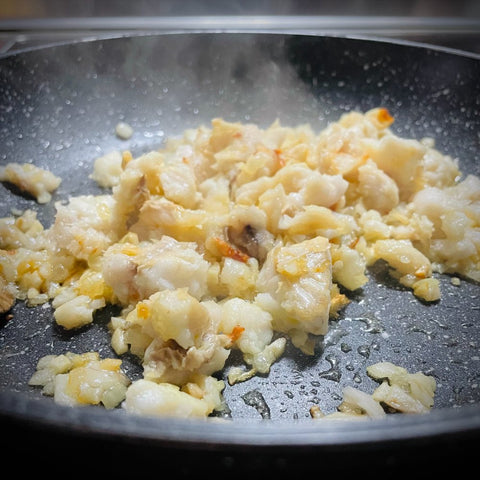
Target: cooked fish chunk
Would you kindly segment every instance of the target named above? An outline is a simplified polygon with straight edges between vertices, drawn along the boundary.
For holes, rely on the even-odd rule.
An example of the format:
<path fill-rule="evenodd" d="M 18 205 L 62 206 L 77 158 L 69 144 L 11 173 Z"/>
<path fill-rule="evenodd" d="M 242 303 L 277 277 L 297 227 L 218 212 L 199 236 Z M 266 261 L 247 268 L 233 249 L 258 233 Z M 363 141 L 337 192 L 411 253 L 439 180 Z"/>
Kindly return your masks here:
<path fill-rule="evenodd" d="M 127 315 L 125 324 L 118 326 L 128 334 L 131 329 L 134 334 L 128 336 L 131 350 L 139 352 L 143 359 L 144 377 L 151 380 L 182 385 L 197 373 L 209 375 L 221 369 L 230 353 L 229 349 L 231 342 L 230 337 L 218 331 L 221 316 L 220 307 L 210 300 L 203 302 L 192 296 L 184 288 L 156 292 L 152 296 L 137 304 L 136 308 Z M 134 333 L 139 329 L 142 335 Z"/>
<path fill-rule="evenodd" d="M 386 239 L 376 241 L 374 247 L 375 257 L 386 261 L 398 274 L 404 284 L 411 286 L 415 281 L 432 276 L 432 267 L 430 262 L 427 257 L 414 247 L 410 240 L 400 240 Z"/>
<path fill-rule="evenodd" d="M 327 332 L 330 306 L 330 295 L 332 284 L 332 266 L 328 239 L 321 236 L 295 244 L 284 246 L 279 245 L 270 251 L 264 264 L 259 274 L 258 287 L 260 293 L 257 297 L 257 301 L 262 307 L 273 315 L 273 324 L 275 329 L 284 332 L 297 328 L 316 335 L 323 335 Z"/>
<path fill-rule="evenodd" d="M 428 187 L 418 192 L 413 199 L 413 206 L 416 212 L 427 217 L 433 225 L 430 241 L 424 248 L 426 254 L 435 264 L 437 269 L 442 272 L 457 273 L 464 275 L 476 281 L 480 281 L 480 190 L 480 178 L 470 175 L 456 185 L 445 188 Z"/>
<path fill-rule="evenodd" d="M 86 195 L 84 196 L 72 197 L 67 205 L 57 202 L 55 206 L 57 210 L 54 224 L 48 232 L 50 240 L 59 248 L 66 250 L 75 257 L 82 260 L 87 260 L 100 255 L 117 239 L 113 227 L 115 221 L 112 215 L 112 211 L 114 203 L 112 197 L 108 195 Z"/>
<path fill-rule="evenodd" d="M 112 358 L 100 359 L 98 352 L 89 352 L 81 354 L 67 352 L 66 354 L 56 355 L 48 355 L 41 357 L 37 364 L 37 370 L 28 381 L 30 385 L 42 386 L 44 395 L 54 396 L 55 402 L 63 405 L 76 406 L 89 404 L 94 405 L 102 404 L 107 408 L 114 408 L 124 400 L 127 389 L 131 382 L 121 370 L 121 360 Z"/>
<path fill-rule="evenodd" d="M 13 305 L 14 305 L 15 301 L 15 297 L 13 289 L 9 286 L 5 279 L 0 275 L 0 314 L 4 313 L 10 310 Z"/>
<path fill-rule="evenodd" d="M 394 180 L 381 170 L 377 166 L 373 161 L 369 160 L 366 164 L 358 168 L 358 189 L 366 208 L 376 210 L 382 214 L 388 213 L 392 209 L 399 204 L 399 190 Z"/>
<path fill-rule="evenodd" d="M 125 410 L 130 413 L 142 415 L 159 416 L 169 416 L 185 418 L 204 418 L 210 414 L 213 410 L 221 406 L 219 399 L 219 393 L 223 388 L 223 382 L 211 378 L 211 382 L 204 382 L 206 387 L 204 390 L 200 387 L 194 390 L 202 392 L 197 396 L 192 395 L 182 390 L 177 386 L 166 383 L 158 383 L 143 379 L 137 380 L 128 388 L 125 400 L 122 405 Z"/>
<path fill-rule="evenodd" d="M 89 176 L 98 183 L 101 187 L 110 188 L 118 184 L 120 180 L 120 176 L 123 172 L 122 163 L 123 158 L 121 152 L 117 150 L 114 150 L 95 159 L 93 173 Z"/>
<path fill-rule="evenodd" d="M 61 179 L 49 171 L 28 163 L 18 164 L 20 163 L 9 163 L 5 166 L 0 166 L 0 181 L 5 182 L 9 182 L 15 185 L 21 190 L 33 196 L 40 204 L 48 203 L 52 197 L 52 193 L 57 189 L 61 182 Z"/>
<path fill-rule="evenodd" d="M 433 399 L 436 388 L 436 382 L 434 378 L 426 375 L 421 372 L 413 373 L 409 373 L 405 368 L 395 365 L 390 362 L 380 362 L 367 368 L 367 372 L 372 378 L 382 381 L 381 385 L 374 391 L 373 398 L 378 401 L 386 404 L 398 411 L 410 413 L 424 413 L 430 410 L 434 403 Z"/>
<path fill-rule="evenodd" d="M 121 303 L 125 305 L 147 298 L 155 292 L 167 289 L 186 288 L 190 294 L 197 298 L 203 297 L 207 292 L 207 279 L 209 264 L 196 249 L 196 243 L 179 242 L 172 237 L 164 236 L 159 240 L 145 241 L 137 244 L 127 243 L 117 243 L 105 251 L 102 263 L 102 270 L 106 283 L 111 287 Z"/>

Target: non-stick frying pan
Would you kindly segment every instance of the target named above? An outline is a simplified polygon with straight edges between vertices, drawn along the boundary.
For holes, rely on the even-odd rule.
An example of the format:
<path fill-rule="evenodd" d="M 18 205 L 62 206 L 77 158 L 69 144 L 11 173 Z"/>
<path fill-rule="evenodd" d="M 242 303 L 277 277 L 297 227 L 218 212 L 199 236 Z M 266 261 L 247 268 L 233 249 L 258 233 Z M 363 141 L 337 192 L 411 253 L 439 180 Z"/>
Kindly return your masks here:
<path fill-rule="evenodd" d="M 266 376 L 260 376 L 224 389 L 229 411 L 222 417 L 209 422 L 177 419 L 151 419 L 128 416 L 120 408 L 112 411 L 94 407 L 70 408 L 59 406 L 27 384 L 41 355 L 96 350 L 103 356 L 112 355 L 107 325 L 110 312 L 100 313 L 93 324 L 76 332 L 65 332 L 53 323 L 51 307 L 28 308 L 20 302 L 13 309 L 13 318 L 0 319 L 0 411 L 5 445 L 27 450 L 38 458 L 81 451 L 86 462 L 96 454 L 123 471 L 135 469 L 137 459 L 158 458 L 177 464 L 180 472 L 198 472 L 202 458 L 214 469 L 238 472 L 261 465 L 280 470 L 316 465 L 319 473 L 333 467 L 339 472 L 356 465 L 341 460 L 347 457 L 358 466 L 363 460 L 385 466 L 395 464 L 395 454 L 408 464 L 427 454 L 426 446 L 458 455 L 480 437 L 480 287 L 464 278 L 457 287 L 447 275 L 438 275 L 443 293 L 440 303 L 424 304 L 390 278 L 386 266 L 378 262 L 369 272 L 369 282 L 361 291 L 350 295 L 352 301 L 331 324 L 329 333 L 319 341 L 314 356 L 306 356 L 291 346 Z M 480 56 L 411 44 L 362 39 L 268 33 L 205 32 L 133 36 L 55 46 L 17 53 L 0 59 L 0 162 L 31 162 L 57 173 L 63 180 L 50 205 L 39 205 L 7 184 L 0 185 L 0 216 L 10 216 L 12 208 L 37 210 L 39 220 L 48 228 L 54 216 L 53 202 L 84 193 L 103 193 L 89 177 L 96 157 L 115 149 L 130 149 L 134 155 L 159 147 L 165 138 L 209 122 L 215 117 L 267 126 L 277 119 L 287 127 L 309 122 L 317 132 L 346 111 L 386 107 L 395 118 L 393 132 L 411 138 L 434 137 L 437 149 L 458 159 L 461 171 L 480 175 Z M 433 411 L 426 415 L 390 415 L 386 420 L 329 423 L 310 419 L 309 408 L 318 404 L 324 412 L 333 412 L 341 400 L 342 387 L 352 385 L 370 393 L 378 385 L 366 375 L 366 366 L 384 360 L 434 376 L 438 384 Z M 122 120 L 134 127 L 134 134 L 128 142 L 115 137 L 115 125 Z M 127 374 L 134 378 L 142 371 L 132 357 L 123 359 Z M 11 441 L 14 431 L 22 437 Z M 241 362 L 232 354 L 231 363 Z"/>

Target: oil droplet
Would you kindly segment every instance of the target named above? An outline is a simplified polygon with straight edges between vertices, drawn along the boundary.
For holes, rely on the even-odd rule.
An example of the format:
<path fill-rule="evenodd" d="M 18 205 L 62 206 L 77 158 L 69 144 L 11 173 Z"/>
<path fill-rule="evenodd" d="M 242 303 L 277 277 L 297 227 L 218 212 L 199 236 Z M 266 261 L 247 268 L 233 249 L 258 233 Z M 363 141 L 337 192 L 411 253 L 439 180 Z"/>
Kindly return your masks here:
<path fill-rule="evenodd" d="M 332 392 L 331 396 L 333 400 L 337 401 L 341 401 L 342 400 L 342 396 L 335 392 Z"/>
<path fill-rule="evenodd" d="M 222 406 L 211 415 L 218 418 L 231 419 L 232 417 L 232 413 L 230 408 L 227 403 L 223 400 Z"/>
<path fill-rule="evenodd" d="M 437 324 L 439 328 L 446 330 L 450 329 L 449 328 L 449 326 L 443 323 L 437 319 L 432 319 L 431 321 L 436 324 Z"/>
<path fill-rule="evenodd" d="M 349 333 L 346 329 L 340 328 L 336 327 L 338 328 L 330 329 L 329 331 L 326 335 L 324 340 L 324 344 L 325 348 L 328 348 L 329 346 L 336 345 L 341 338 L 345 336 Z"/>
<path fill-rule="evenodd" d="M 354 318 L 354 320 L 362 321 L 366 325 L 364 331 L 370 333 L 376 334 L 378 333 L 382 333 L 384 330 L 384 328 L 380 321 L 375 315 L 371 314 L 367 314 L 367 315 L 360 317 Z"/>
<path fill-rule="evenodd" d="M 263 419 L 270 419 L 270 410 L 262 394 L 257 390 L 252 390 L 242 395 L 242 399 L 243 399 L 246 405 L 254 407 Z"/>
<path fill-rule="evenodd" d="M 330 380 L 337 382 L 339 382 L 341 378 L 341 372 L 338 366 L 338 362 L 337 358 L 333 355 L 329 354 L 324 358 L 330 363 L 331 367 L 331 368 L 325 371 L 319 373 L 320 377 L 325 379 Z"/>
<path fill-rule="evenodd" d="M 369 358 L 370 354 L 370 346 L 368 345 L 360 345 L 357 349 L 357 351 L 358 353 L 366 358 Z"/>
<path fill-rule="evenodd" d="M 434 332 L 433 331 L 429 331 L 423 328 L 414 325 L 409 328 L 410 333 L 411 332 L 421 333 L 425 335 L 426 335 L 429 340 L 430 340 L 436 336 Z"/>
<path fill-rule="evenodd" d="M 288 398 L 292 399 L 294 396 L 292 392 L 288 390 L 285 390 L 284 393 Z"/>

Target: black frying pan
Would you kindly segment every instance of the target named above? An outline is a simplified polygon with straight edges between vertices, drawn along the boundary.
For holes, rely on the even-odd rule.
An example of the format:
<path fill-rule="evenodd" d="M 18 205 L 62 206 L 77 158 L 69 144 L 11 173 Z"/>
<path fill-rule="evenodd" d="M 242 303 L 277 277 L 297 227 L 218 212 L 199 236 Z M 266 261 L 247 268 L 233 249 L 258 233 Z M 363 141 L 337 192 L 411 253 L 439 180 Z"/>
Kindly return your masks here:
<path fill-rule="evenodd" d="M 80 450 L 86 462 L 96 455 L 108 471 L 134 471 L 140 460 L 176 465 L 181 473 L 195 473 L 208 464 L 209 471 L 239 473 L 262 468 L 271 471 L 306 470 L 346 472 L 373 463 L 385 469 L 393 465 L 438 461 L 437 451 L 462 459 L 480 437 L 480 286 L 463 279 L 460 286 L 452 285 L 449 276 L 440 276 L 443 294 L 440 302 L 427 306 L 391 279 L 381 262 L 368 271 L 370 280 L 361 292 L 350 295 L 352 300 L 318 345 L 315 356 L 309 358 L 290 346 L 269 374 L 226 388 L 227 417 L 210 422 L 130 417 L 121 410 L 107 411 L 98 407 L 62 408 L 27 384 L 38 359 L 45 354 L 97 350 L 103 356 L 112 355 L 107 327 L 109 311 L 100 314 L 93 324 L 75 333 L 63 331 L 53 323 L 51 308 L 27 308 L 20 302 L 13 308 L 13 319 L 0 319 L 0 410 L 5 448 L 28 451 L 28 455 L 41 461 L 54 450 L 65 456 Z M 165 138 L 219 117 L 268 127 L 277 117 L 286 127 L 308 122 L 318 131 L 350 109 L 364 111 L 379 106 L 387 107 L 396 120 L 392 129 L 401 136 L 415 138 L 434 137 L 438 150 L 457 158 L 462 171 L 480 175 L 480 56 L 410 44 L 348 38 L 258 33 L 183 33 L 129 37 L 56 46 L 18 53 L 0 58 L 0 163 L 29 161 L 53 171 L 64 179 L 53 200 L 65 199 L 70 195 L 102 192 L 89 177 L 95 157 L 114 149 L 130 149 L 134 155 L 160 146 Z M 341 400 L 341 389 L 348 384 L 370 392 L 378 385 L 365 374 L 366 366 L 384 360 L 435 376 L 438 385 L 433 412 L 423 416 L 393 415 L 382 421 L 324 423 L 310 419 L 309 408 L 316 403 L 326 412 L 334 411 Z M 0 186 L 0 216 L 9 216 L 11 207 L 35 209 L 46 228 L 54 217 L 53 203 L 40 206 L 5 183 Z M 115 137 L 114 128 L 121 119 L 132 125 L 136 133 L 126 142 Z M 141 373 L 133 358 L 123 360 L 132 379 Z M 12 432 L 20 432 L 26 443 L 10 441 Z M 241 361 L 233 354 L 231 363 Z"/>

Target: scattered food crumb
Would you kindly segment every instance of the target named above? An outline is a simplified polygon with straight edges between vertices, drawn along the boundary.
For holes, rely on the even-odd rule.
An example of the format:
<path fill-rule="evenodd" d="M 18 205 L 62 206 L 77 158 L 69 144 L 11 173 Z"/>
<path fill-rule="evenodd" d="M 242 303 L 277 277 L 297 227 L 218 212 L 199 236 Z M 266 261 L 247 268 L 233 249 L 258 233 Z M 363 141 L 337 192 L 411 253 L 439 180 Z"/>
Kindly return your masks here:
<path fill-rule="evenodd" d="M 128 124 L 124 122 L 119 122 L 116 126 L 115 130 L 117 137 L 122 138 L 120 139 L 126 140 L 130 138 L 133 134 L 133 128 Z"/>

